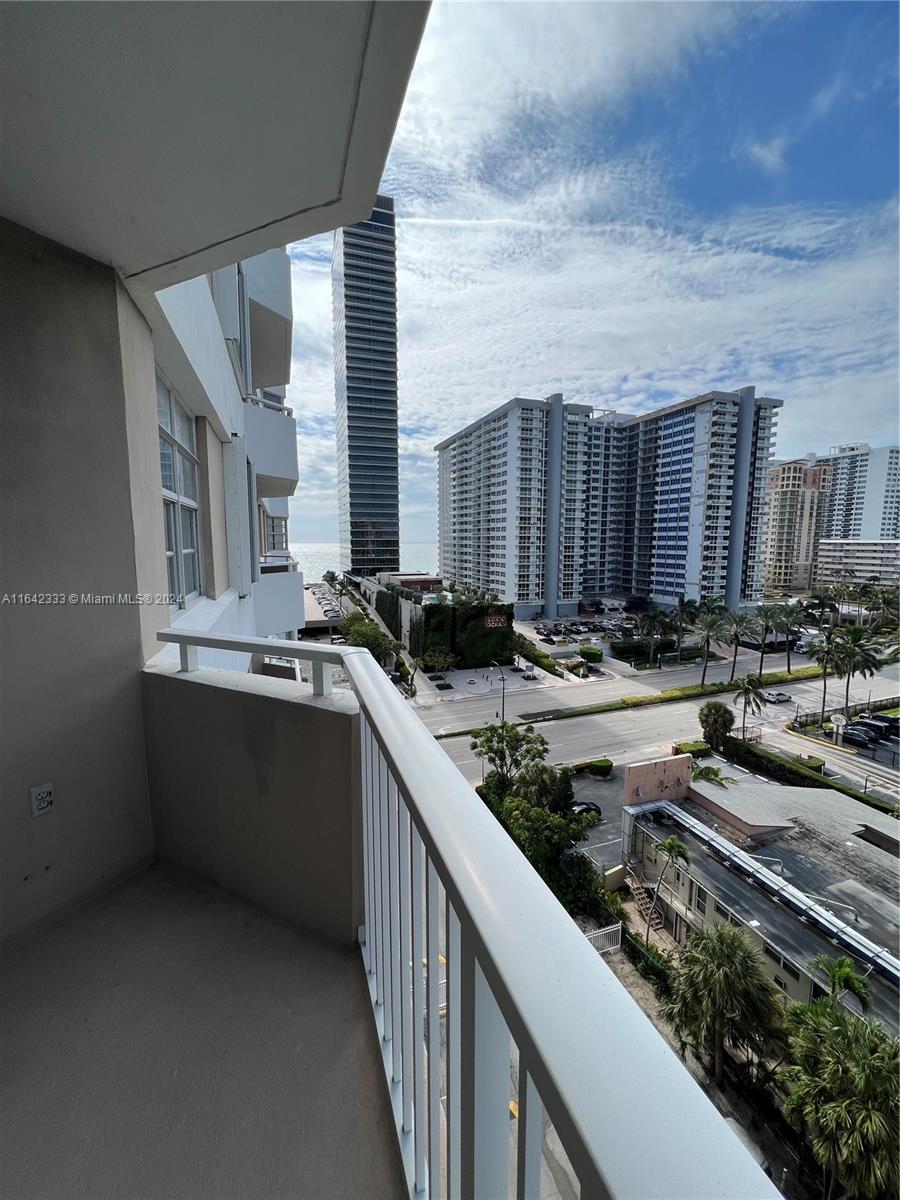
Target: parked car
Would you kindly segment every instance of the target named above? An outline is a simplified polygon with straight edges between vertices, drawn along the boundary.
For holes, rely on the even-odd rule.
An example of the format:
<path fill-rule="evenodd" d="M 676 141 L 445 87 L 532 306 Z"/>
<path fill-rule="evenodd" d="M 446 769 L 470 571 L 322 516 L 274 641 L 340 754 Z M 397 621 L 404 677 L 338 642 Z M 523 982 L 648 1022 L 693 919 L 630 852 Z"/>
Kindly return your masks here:
<path fill-rule="evenodd" d="M 853 724 L 845 727 L 844 734 L 845 739 L 848 733 L 864 738 L 867 744 L 871 744 L 881 739 L 878 735 L 858 724 Z"/>
<path fill-rule="evenodd" d="M 538 639 L 542 642 L 549 645 L 555 645 L 555 641 L 553 637 L 545 636 Z"/>
<path fill-rule="evenodd" d="M 846 728 L 842 739 L 844 744 L 858 748 L 867 749 L 871 747 L 872 743 L 867 737 L 862 734 L 855 732 L 852 729 Z"/>
<path fill-rule="evenodd" d="M 528 681 L 534 681 L 538 678 L 537 674 L 533 671 L 527 671 L 522 675 L 522 679 Z"/>
<path fill-rule="evenodd" d="M 895 716 L 878 713 L 863 712 L 859 716 L 859 720 L 864 720 L 874 721 L 883 726 L 892 736 L 896 736 L 900 735 L 900 718 Z"/>
<path fill-rule="evenodd" d="M 878 741 L 882 740 L 888 736 L 888 730 L 879 722 L 864 718 L 859 718 L 854 724 L 854 728 L 863 728 L 871 732 Z"/>
<path fill-rule="evenodd" d="M 602 813 L 600 805 L 592 801 L 582 800 L 584 801 L 576 801 L 571 807 L 571 812 L 576 815 L 580 815 L 586 813 L 592 813 L 596 815 L 599 821 L 602 817 Z"/>
<path fill-rule="evenodd" d="M 790 695 L 782 691 L 772 690 L 765 690 L 761 693 L 763 699 L 768 703 L 778 704 L 791 702 L 792 698 Z"/>

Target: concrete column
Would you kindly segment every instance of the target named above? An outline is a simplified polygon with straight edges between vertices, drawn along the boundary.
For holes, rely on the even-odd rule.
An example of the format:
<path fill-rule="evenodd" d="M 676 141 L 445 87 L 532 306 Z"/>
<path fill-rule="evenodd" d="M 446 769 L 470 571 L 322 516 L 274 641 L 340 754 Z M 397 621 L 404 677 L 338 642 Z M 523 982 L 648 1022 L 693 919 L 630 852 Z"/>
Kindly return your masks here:
<path fill-rule="evenodd" d="M 3 364 L 0 536 L 4 594 L 44 595 L 45 603 L 5 604 L 0 609 L 0 654 L 5 678 L 0 696 L 0 890 L 1 936 L 12 936 L 148 859 L 152 851 L 139 671 L 157 625 L 168 624 L 168 607 L 129 605 L 120 595 L 167 591 L 163 545 L 152 332 L 110 269 L 11 224 L 0 221 L 0 354 Z M 30 788 L 53 784 L 53 807 L 42 816 L 31 816 Z"/>
<path fill-rule="evenodd" d="M 545 616 L 552 619 L 558 616 L 560 531 L 561 519 L 561 492 L 564 406 L 562 394 L 556 393 L 548 397 L 549 404 L 546 489 L 545 498 L 544 612 Z"/>

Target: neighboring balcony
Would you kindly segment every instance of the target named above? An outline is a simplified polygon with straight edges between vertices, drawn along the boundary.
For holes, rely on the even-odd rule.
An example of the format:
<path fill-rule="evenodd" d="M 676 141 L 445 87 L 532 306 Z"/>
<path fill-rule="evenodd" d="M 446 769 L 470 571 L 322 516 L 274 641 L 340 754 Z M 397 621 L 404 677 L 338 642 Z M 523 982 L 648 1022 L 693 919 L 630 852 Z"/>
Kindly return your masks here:
<path fill-rule="evenodd" d="M 242 267 L 245 278 L 249 305 L 252 382 L 253 390 L 284 386 L 290 379 L 292 332 L 292 304 L 290 259 L 284 249 L 275 248 L 245 261 Z"/>
<path fill-rule="evenodd" d="M 179 644 L 182 668 L 150 664 L 143 673 L 143 714 L 157 864 L 33 937 L 12 954 L 4 972 L 5 1115 L 0 1192 L 18 1197 L 260 1198 L 375 1200 L 400 1196 L 604 1200 L 776 1200 L 778 1194 L 681 1064 L 366 650 L 167 630 L 159 640 Z M 312 688 L 284 679 L 196 668 L 198 646 L 259 656 L 272 653 L 312 663 Z M 351 688 L 331 690 L 331 668 L 338 667 Z"/>
<path fill-rule="evenodd" d="M 245 397 L 244 412 L 244 428 L 247 456 L 255 468 L 258 497 L 292 496 L 299 479 L 296 432 L 296 423 L 291 409 L 257 396 Z"/>
<path fill-rule="evenodd" d="M 259 561 L 260 578 L 253 584 L 253 594 L 256 629 L 258 636 L 283 635 L 290 631 L 295 634 L 305 624 L 304 603 L 304 577 L 296 561 L 286 552 L 271 552 Z"/>

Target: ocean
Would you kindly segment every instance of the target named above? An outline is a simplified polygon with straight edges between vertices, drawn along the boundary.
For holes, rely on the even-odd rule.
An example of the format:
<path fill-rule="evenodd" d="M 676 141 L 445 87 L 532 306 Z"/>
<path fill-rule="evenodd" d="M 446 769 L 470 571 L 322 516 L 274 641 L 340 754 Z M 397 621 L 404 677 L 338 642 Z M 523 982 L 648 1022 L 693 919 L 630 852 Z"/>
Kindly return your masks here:
<path fill-rule="evenodd" d="M 306 543 L 290 543 L 289 548 L 304 574 L 305 583 L 320 581 L 327 570 L 340 571 L 340 548 L 337 542 L 308 542 Z M 402 571 L 418 571 L 436 573 L 438 561 L 438 549 L 436 543 L 417 542 L 401 542 L 400 566 Z"/>

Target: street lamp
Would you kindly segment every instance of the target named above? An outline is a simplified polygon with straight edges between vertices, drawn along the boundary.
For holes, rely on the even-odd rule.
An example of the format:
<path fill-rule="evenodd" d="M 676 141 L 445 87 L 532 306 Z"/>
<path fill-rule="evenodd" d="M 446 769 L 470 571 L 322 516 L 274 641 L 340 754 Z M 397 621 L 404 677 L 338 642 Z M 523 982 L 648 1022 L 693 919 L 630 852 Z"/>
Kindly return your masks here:
<path fill-rule="evenodd" d="M 497 668 L 500 674 L 501 682 L 501 723 L 505 723 L 505 676 L 502 668 L 497 662 L 492 660 L 490 665 Z"/>

